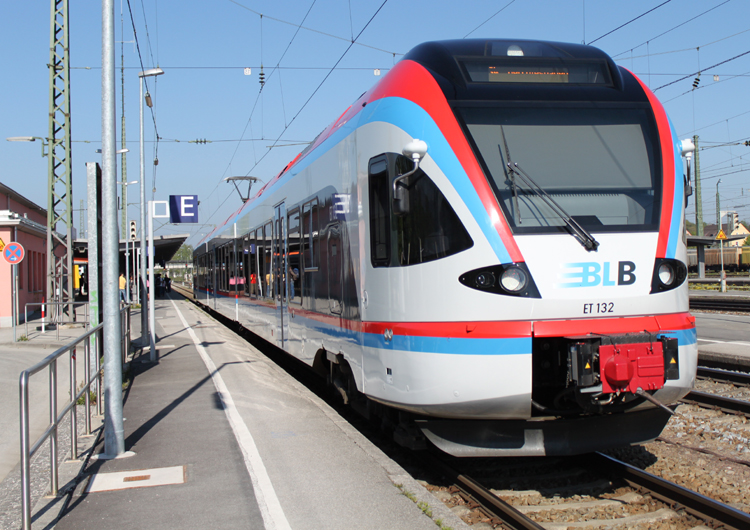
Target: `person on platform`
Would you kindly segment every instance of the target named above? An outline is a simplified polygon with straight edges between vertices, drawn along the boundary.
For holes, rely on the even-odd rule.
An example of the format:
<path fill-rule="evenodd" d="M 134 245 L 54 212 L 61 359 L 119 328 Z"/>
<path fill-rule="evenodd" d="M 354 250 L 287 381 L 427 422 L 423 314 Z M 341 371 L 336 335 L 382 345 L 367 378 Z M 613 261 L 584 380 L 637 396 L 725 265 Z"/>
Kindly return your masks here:
<path fill-rule="evenodd" d="M 120 301 L 123 303 L 127 302 L 126 301 L 126 293 L 127 281 L 125 277 L 124 273 L 121 273 L 119 277 L 119 281 Z"/>

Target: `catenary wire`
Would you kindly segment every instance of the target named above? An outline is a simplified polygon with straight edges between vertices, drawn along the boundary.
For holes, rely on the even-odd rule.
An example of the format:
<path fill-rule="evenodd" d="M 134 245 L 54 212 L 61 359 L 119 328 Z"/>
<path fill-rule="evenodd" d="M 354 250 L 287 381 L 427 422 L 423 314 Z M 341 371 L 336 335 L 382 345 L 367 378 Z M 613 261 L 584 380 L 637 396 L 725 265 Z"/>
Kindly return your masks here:
<path fill-rule="evenodd" d="M 716 67 L 729 62 L 735 60 L 744 56 L 750 54 L 750 50 L 747 51 L 725 60 L 701 70 L 704 72 L 706 72 Z M 697 71 L 682 77 L 678 79 L 663 85 L 657 88 L 653 89 L 653 92 L 672 85 L 679 82 L 694 76 L 701 72 Z"/>
<path fill-rule="evenodd" d="M 264 17 L 277 22 L 293 26 L 298 26 L 302 29 L 340 40 L 350 42 L 350 39 L 349 39 L 317 30 L 280 19 L 265 15 L 242 4 L 235 0 L 227 0 L 230 2 L 255 14 L 264 16 Z M 374 50 L 394 55 L 403 55 L 403 54 L 386 50 L 365 44 L 356 42 L 354 38 L 354 43 L 360 46 L 366 47 Z"/>
<path fill-rule="evenodd" d="M 261 98 L 263 86 L 261 86 L 248 119 L 243 130 L 241 137 L 225 169 L 215 187 L 208 195 L 207 200 L 217 191 L 224 177 L 229 170 L 243 140 L 248 127 L 250 126 L 256 108 Z M 303 18 L 301 24 L 297 26 L 294 34 L 289 41 L 286 48 L 277 62 L 276 66 L 269 75 L 268 82 L 279 67 L 280 63 L 284 58 L 297 36 L 305 21 L 309 15 L 317 0 L 313 0 L 307 12 Z M 227 198 L 225 199 L 216 211 L 226 202 Z M 257 159 L 253 168 L 257 166 Z M 247 177 L 252 169 L 246 173 Z M 284 120 L 287 127 L 286 120 L 286 116 Z M 253 153 L 255 155 L 253 142 Z"/>
<path fill-rule="evenodd" d="M 316 88 L 294 116 L 288 125 L 287 124 L 272 145 L 276 145 L 284 134 L 317 93 L 349 51 L 354 45 L 362 34 L 369 26 L 385 5 L 388 0 L 384 0 L 359 33 L 349 45 Z M 266 157 L 270 150 L 267 150 L 248 172 L 248 174 Z M 221 206 L 209 216 L 208 220 L 210 220 L 220 211 Z M 227 201 L 225 200 L 222 205 Z"/>
<path fill-rule="evenodd" d="M 672 0 L 666 0 L 661 4 L 641 14 L 627 22 L 610 31 L 599 37 L 593 40 L 586 44 L 590 45 L 599 40 L 611 34 L 624 27 L 646 15 L 665 5 Z"/>
<path fill-rule="evenodd" d="M 462 38 L 466 38 L 492 19 L 516 1 L 517 0 L 512 0 L 504 6 L 483 22 L 468 33 Z"/>
<path fill-rule="evenodd" d="M 726 0 L 721 4 L 719 4 L 707 10 L 702 13 L 691 18 L 657 35 L 630 49 L 613 56 L 611 57 L 614 59 L 650 42 L 652 42 L 658 38 L 669 33 L 674 30 L 712 11 L 717 8 L 722 6 L 731 1 L 732 0 Z"/>

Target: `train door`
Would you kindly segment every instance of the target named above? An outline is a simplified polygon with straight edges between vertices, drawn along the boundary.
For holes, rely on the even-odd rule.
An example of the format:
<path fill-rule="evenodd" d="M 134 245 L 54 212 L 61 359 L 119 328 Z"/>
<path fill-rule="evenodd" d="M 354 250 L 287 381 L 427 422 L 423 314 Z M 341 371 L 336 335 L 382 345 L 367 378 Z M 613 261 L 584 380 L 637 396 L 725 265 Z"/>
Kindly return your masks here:
<path fill-rule="evenodd" d="M 210 297 L 212 297 L 213 304 L 211 305 L 215 311 L 217 306 L 216 299 L 219 261 L 218 256 L 218 248 L 213 248 L 210 253 L 210 275 L 211 273 L 210 281 L 211 279 L 210 288 Z"/>
<path fill-rule="evenodd" d="M 286 205 L 282 203 L 275 207 L 274 221 L 275 227 L 273 234 L 273 282 L 274 298 L 276 303 L 277 325 L 275 336 L 277 346 L 286 349 L 289 332 L 288 289 L 288 247 L 286 223 Z"/>
<path fill-rule="evenodd" d="M 341 232 L 339 222 L 330 224 L 327 228 L 327 281 L 328 287 L 329 309 L 332 314 L 338 315 L 342 315 L 343 289 L 343 250 Z"/>

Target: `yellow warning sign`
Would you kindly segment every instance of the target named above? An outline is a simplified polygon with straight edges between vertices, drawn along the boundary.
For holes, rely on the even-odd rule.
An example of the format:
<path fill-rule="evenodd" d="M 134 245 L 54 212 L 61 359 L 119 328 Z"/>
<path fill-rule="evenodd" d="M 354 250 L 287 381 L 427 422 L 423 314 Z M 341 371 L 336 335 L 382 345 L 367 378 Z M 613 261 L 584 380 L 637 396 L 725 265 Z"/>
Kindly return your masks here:
<path fill-rule="evenodd" d="M 5 245 L 4 241 L 0 238 L 0 251 L 1 253 L 4 249 Z"/>
<path fill-rule="evenodd" d="M 676 364 L 676 362 L 675 358 L 672 358 L 670 362 L 670 364 Z"/>
<path fill-rule="evenodd" d="M 716 236 L 716 240 L 726 240 L 727 238 L 722 228 L 720 230 Z"/>
<path fill-rule="evenodd" d="M 585 369 L 589 370 L 587 369 L 591 369 L 591 367 L 589 363 L 587 361 L 585 368 Z"/>

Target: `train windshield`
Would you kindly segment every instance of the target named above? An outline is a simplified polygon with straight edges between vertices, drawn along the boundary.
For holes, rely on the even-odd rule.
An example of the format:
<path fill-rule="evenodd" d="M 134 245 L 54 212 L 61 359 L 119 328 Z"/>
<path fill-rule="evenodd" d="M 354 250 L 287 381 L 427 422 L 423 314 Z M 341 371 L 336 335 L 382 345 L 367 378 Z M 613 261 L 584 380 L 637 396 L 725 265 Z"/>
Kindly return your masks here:
<path fill-rule="evenodd" d="M 633 108 L 487 107 L 461 107 L 460 113 L 494 190 L 510 224 L 516 233 L 545 233 L 566 230 L 570 218 L 588 231 L 599 232 L 657 230 L 661 189 L 657 176 L 658 152 L 655 126 L 647 108 Z M 534 182 L 535 187 L 508 167 L 508 162 L 515 169 L 514 163 Z M 559 208 L 555 208 L 543 195 L 547 195 Z"/>

